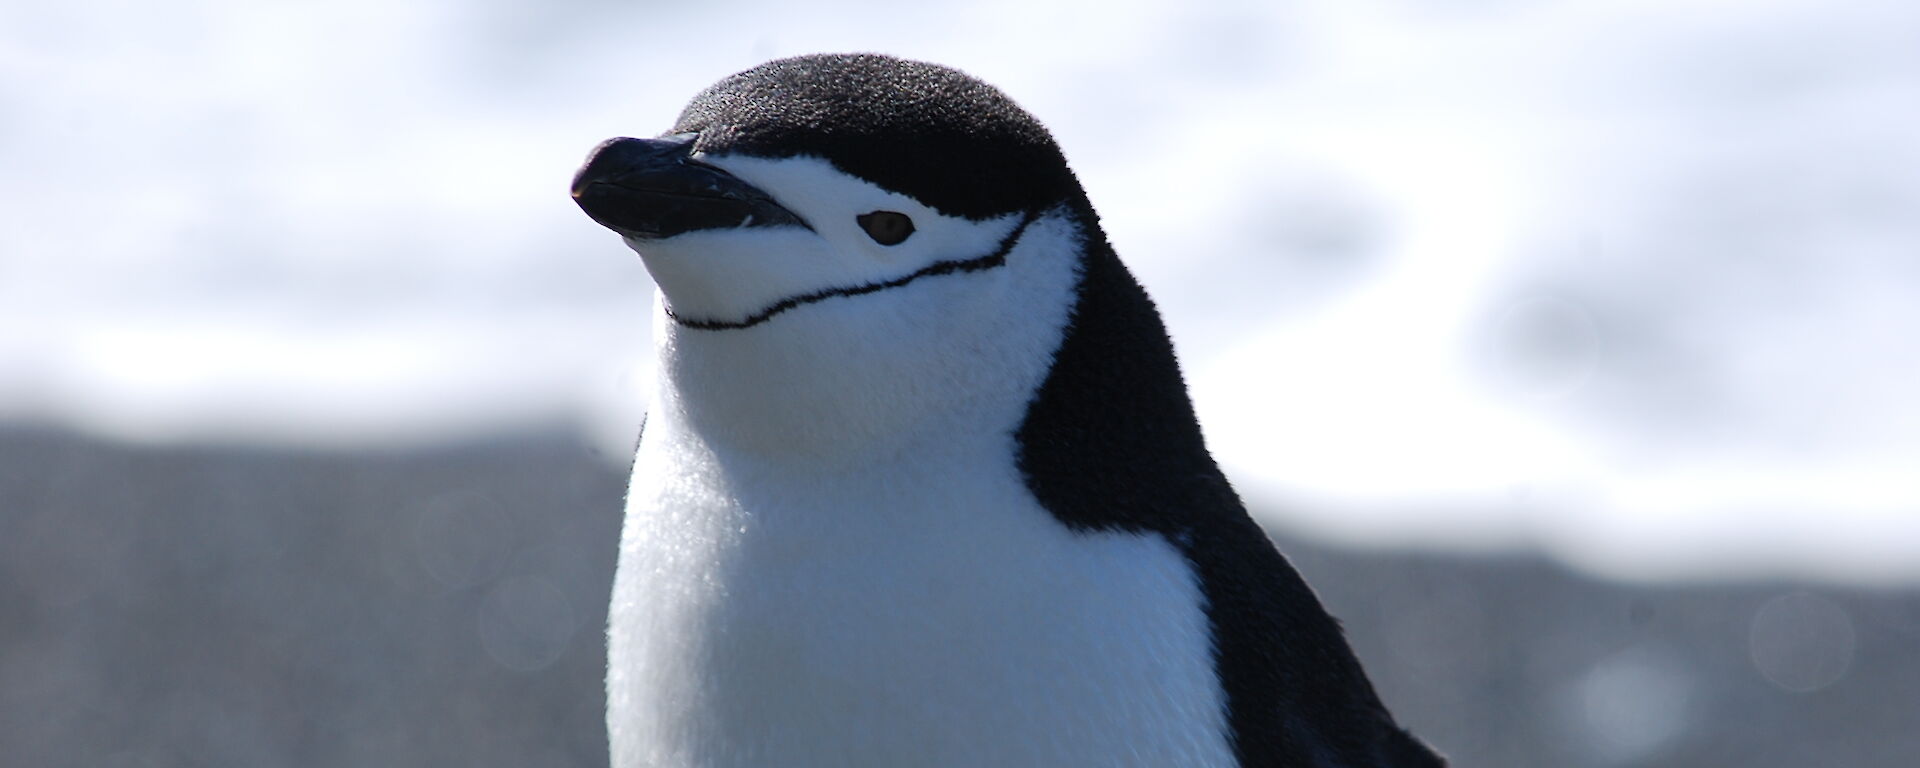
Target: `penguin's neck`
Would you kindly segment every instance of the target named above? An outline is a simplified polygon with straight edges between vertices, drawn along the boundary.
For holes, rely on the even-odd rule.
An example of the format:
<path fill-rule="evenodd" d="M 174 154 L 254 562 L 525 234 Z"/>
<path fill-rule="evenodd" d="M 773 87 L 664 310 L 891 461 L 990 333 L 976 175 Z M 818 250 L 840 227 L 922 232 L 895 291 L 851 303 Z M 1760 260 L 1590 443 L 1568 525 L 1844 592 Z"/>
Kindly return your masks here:
<path fill-rule="evenodd" d="M 760 328 L 718 332 L 678 327 L 667 329 L 661 345 L 659 384 L 648 421 L 673 426 L 683 439 L 697 442 L 707 454 L 821 471 L 882 463 L 938 432 L 957 440 L 1011 430 L 1025 401 L 1014 396 L 1015 381 L 996 381 L 992 390 L 967 392 L 936 360 L 903 361 L 873 349 L 872 338 L 792 338 L 796 333 L 754 333 Z"/>

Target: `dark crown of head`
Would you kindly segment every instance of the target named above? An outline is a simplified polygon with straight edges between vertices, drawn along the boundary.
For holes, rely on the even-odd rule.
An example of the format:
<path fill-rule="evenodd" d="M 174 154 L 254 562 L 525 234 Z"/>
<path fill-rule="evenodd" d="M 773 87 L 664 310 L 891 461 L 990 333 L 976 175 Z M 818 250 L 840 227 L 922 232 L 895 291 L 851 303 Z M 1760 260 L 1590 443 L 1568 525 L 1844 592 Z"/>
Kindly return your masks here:
<path fill-rule="evenodd" d="M 693 99 L 680 117 L 672 133 L 698 132 L 698 151 L 771 157 L 809 155 L 824 158 L 842 171 L 912 197 L 948 215 L 979 219 L 1049 207 L 1076 195 L 1079 188 L 1056 144 L 1043 126 L 997 89 L 950 67 L 865 54 L 806 56 L 773 61 L 724 79 Z"/>

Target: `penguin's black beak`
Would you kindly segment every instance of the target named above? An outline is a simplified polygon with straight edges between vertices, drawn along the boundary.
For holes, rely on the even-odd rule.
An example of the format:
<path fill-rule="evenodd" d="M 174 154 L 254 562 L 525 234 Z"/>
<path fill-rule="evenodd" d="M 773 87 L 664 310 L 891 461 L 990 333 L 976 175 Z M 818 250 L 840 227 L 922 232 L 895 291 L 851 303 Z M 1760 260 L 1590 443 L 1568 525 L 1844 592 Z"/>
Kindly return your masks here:
<path fill-rule="evenodd" d="M 761 190 L 720 169 L 689 158 L 696 134 L 679 134 L 657 139 L 613 138 L 597 146 L 572 181 L 571 196 L 593 220 L 627 237 L 641 240 L 662 239 L 697 230 L 748 227 L 809 226 Z"/>

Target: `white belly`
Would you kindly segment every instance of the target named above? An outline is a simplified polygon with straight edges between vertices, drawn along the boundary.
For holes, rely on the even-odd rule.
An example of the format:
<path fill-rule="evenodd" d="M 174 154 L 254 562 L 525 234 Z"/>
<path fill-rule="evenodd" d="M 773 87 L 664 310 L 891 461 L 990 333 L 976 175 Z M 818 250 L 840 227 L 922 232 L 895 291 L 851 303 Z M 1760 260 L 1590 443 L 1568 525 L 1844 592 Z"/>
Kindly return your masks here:
<path fill-rule="evenodd" d="M 1200 593 L 1186 559 L 1158 535 L 1070 532 L 1031 499 L 1012 464 L 1009 445 L 923 445 L 907 453 L 913 460 L 833 474 L 779 470 L 715 456 L 670 423 L 649 424 L 630 493 L 610 620 L 609 728 L 615 768 L 761 766 L 1229 766 L 1232 762 Z"/>

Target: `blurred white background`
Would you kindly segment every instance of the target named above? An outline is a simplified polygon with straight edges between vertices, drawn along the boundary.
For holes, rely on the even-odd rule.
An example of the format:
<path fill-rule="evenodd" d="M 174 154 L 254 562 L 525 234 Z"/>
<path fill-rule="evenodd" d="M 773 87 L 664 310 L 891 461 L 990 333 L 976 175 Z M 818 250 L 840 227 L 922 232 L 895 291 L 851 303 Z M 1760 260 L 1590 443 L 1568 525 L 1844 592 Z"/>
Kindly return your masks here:
<path fill-rule="evenodd" d="M 1603 576 L 1649 580 L 1785 577 L 1865 584 L 1920 583 L 1920 51 L 1920 5 L 1896 0 L 1517 2 L 959 3 L 251 2 L 91 2 L 0 6 L 0 420 L 143 443 L 365 446 L 435 443 L 565 421 L 622 455 L 638 422 L 651 289 L 637 256 L 578 212 L 564 191 L 582 155 L 604 137 L 659 133 L 702 86 L 771 57 L 821 51 L 872 50 L 955 65 L 1001 87 L 1051 126 L 1103 215 L 1112 241 L 1163 306 L 1215 451 L 1250 502 L 1278 529 L 1344 543 L 1445 550 L 1544 552 Z"/>

